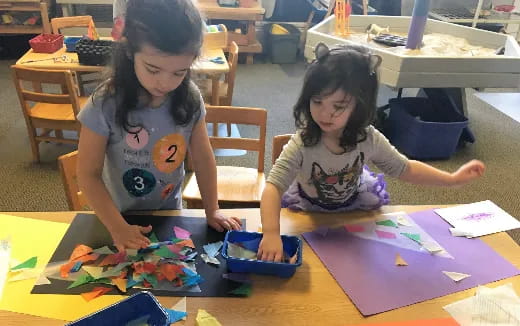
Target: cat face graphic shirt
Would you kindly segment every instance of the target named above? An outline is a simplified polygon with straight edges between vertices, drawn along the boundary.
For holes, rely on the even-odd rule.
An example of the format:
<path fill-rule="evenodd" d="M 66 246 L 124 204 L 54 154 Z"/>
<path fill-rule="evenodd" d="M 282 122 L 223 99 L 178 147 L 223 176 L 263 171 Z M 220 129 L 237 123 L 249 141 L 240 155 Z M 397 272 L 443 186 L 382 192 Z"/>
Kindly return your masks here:
<path fill-rule="evenodd" d="M 96 98 L 93 102 L 90 98 L 88 103 L 80 112 L 78 118 L 82 124 L 95 132 L 108 138 L 103 174 L 103 179 L 108 190 L 117 207 L 122 211 L 133 210 L 178 209 L 183 208 L 180 194 L 184 177 L 183 162 L 185 158 L 195 120 L 185 126 L 176 125 L 169 112 L 170 100 L 166 100 L 160 107 L 154 108 L 143 106 L 129 114 L 129 120 L 133 126 L 127 131 L 115 123 L 115 101 L 110 98 L 105 101 Z M 204 109 L 202 105 L 200 119 L 204 116 Z"/>
<path fill-rule="evenodd" d="M 332 210 L 342 206 L 349 205 L 349 201 L 355 199 L 355 195 L 368 189 L 361 189 L 367 185 L 362 183 L 363 176 L 366 172 L 364 168 L 365 164 L 372 163 L 388 176 L 398 177 L 404 171 L 407 165 L 408 159 L 394 148 L 382 134 L 370 125 L 366 130 L 367 135 L 353 148 L 340 154 L 332 153 L 320 140 L 315 146 L 304 146 L 300 133 L 296 133 L 284 148 L 280 156 L 271 170 L 267 182 L 274 184 L 282 194 L 291 193 L 290 201 L 296 197 L 301 198 L 315 205 Z"/>
<path fill-rule="evenodd" d="M 361 173 L 363 168 L 363 153 L 361 153 L 356 158 L 354 162 L 350 164 L 348 163 L 341 169 L 334 168 L 326 170 L 317 162 L 312 162 L 311 175 L 308 183 L 314 187 L 316 197 L 314 199 L 322 204 L 342 204 L 354 194 L 357 190 Z"/>

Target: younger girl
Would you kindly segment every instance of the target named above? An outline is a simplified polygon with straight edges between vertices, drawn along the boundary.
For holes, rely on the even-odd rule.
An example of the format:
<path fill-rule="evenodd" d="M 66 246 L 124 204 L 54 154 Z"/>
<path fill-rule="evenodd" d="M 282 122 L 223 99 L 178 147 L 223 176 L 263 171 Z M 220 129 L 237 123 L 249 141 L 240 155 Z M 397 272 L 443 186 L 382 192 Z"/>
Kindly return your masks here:
<path fill-rule="evenodd" d="M 189 70 L 201 47 L 203 24 L 199 13 L 190 0 L 129 0 L 122 41 L 117 43 L 113 61 L 113 68 L 110 78 L 97 90 L 78 116 L 82 124 L 79 144 L 78 169 L 78 182 L 89 203 L 111 234 L 115 245 L 120 247 L 139 248 L 146 247 L 150 241 L 143 235 L 151 231 L 151 226 L 144 227 L 127 224 L 120 212 L 132 210 L 181 209 L 182 203 L 180 195 L 184 177 L 183 163 L 187 150 L 190 150 L 209 225 L 220 231 L 224 229 L 240 229 L 240 220 L 225 217 L 218 212 L 216 185 L 216 166 L 206 129 L 204 104 L 197 88 L 190 81 Z"/>
<path fill-rule="evenodd" d="M 280 261 L 283 255 L 279 223 L 281 206 L 296 210 L 330 212 L 341 212 L 356 209 L 370 210 L 376 209 L 389 202 L 382 173 L 377 176 L 369 171 L 365 164 L 371 162 L 388 175 L 415 184 L 447 186 L 461 185 L 481 176 L 486 168 L 482 162 L 475 160 L 468 162 L 452 174 L 418 161 L 410 160 L 396 150 L 380 132 L 370 125 L 375 116 L 378 81 L 376 71 L 381 62 L 381 57 L 370 54 L 366 48 L 358 46 L 339 46 L 329 50 L 323 43 L 315 47 L 316 59 L 311 65 L 306 74 L 302 91 L 294 110 L 298 131 L 286 146 L 270 172 L 261 202 L 261 215 L 264 235 L 258 253 L 259 260 Z"/>

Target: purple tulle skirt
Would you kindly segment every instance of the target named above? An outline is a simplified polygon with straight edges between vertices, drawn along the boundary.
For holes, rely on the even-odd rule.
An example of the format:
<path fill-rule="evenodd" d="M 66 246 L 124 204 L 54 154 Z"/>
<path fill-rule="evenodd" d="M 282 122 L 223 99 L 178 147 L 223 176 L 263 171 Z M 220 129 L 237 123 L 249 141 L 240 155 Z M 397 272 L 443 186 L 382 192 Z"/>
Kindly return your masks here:
<path fill-rule="evenodd" d="M 376 174 L 370 171 L 367 166 L 364 166 L 363 172 L 360 177 L 360 184 L 357 192 L 344 202 L 340 204 L 326 205 L 318 202 L 306 194 L 301 187 L 299 183 L 294 182 L 282 196 L 282 207 L 297 211 L 326 212 L 344 212 L 358 209 L 363 210 L 373 210 L 389 203 L 389 195 L 386 190 L 386 184 L 383 174 Z"/>

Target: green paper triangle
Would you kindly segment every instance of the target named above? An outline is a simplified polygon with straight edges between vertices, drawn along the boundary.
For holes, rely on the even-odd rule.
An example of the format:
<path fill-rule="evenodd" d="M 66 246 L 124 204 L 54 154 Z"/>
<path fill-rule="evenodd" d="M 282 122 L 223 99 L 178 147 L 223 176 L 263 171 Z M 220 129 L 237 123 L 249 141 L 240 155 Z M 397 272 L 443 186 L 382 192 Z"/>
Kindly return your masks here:
<path fill-rule="evenodd" d="M 70 289 L 87 283 L 91 282 L 95 280 L 93 277 L 88 274 L 84 274 L 84 275 L 79 276 L 77 280 L 75 280 L 72 284 L 67 287 L 67 289 Z"/>
<path fill-rule="evenodd" d="M 420 234 L 403 233 L 402 233 L 400 233 L 410 239 L 419 243 L 420 243 L 421 240 L 420 235 Z"/>
<path fill-rule="evenodd" d="M 229 292 L 231 294 L 237 295 L 240 296 L 245 296 L 247 297 L 251 295 L 251 291 L 252 289 L 251 284 L 245 283 L 239 287 Z"/>
<path fill-rule="evenodd" d="M 151 243 L 156 243 L 160 241 L 158 239 L 154 232 L 151 232 L 151 233 L 148 238 L 149 238 L 149 239 Z"/>
<path fill-rule="evenodd" d="M 385 226 L 394 227 L 398 228 L 398 225 L 391 220 L 385 220 L 381 221 L 377 221 L 376 223 L 377 225 L 381 225 Z"/>
<path fill-rule="evenodd" d="M 187 239 L 181 239 L 174 237 L 172 237 L 171 241 L 174 243 L 178 243 L 183 241 Z"/>
<path fill-rule="evenodd" d="M 154 254 L 161 257 L 166 258 L 178 258 L 179 256 L 171 251 L 170 249 L 165 246 L 161 247 L 161 248 L 154 251 Z"/>
<path fill-rule="evenodd" d="M 11 271 L 14 271 L 22 269 L 34 268 L 36 266 L 37 262 L 37 257 L 35 256 L 18 265 L 11 268 Z"/>
<path fill-rule="evenodd" d="M 144 273 L 142 274 L 141 274 L 145 280 L 151 284 L 153 288 L 156 288 L 158 284 L 158 281 L 156 276 L 152 274 L 148 274 Z"/>

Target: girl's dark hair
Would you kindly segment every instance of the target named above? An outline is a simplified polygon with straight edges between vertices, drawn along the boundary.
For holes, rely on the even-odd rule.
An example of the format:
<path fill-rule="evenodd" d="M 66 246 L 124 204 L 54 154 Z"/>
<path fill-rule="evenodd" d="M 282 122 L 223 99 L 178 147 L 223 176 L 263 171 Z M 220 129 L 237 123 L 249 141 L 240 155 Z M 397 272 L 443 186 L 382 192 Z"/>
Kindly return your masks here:
<path fill-rule="evenodd" d="M 301 134 L 304 146 L 314 146 L 321 140 L 321 129 L 312 118 L 310 110 L 310 101 L 313 96 L 327 96 L 340 89 L 344 92 L 356 98 L 356 105 L 346 125 L 340 138 L 340 146 L 347 150 L 353 147 L 358 143 L 366 139 L 367 134 L 366 129 L 374 120 L 376 113 L 376 100 L 378 89 L 378 81 L 376 69 L 381 57 L 371 55 L 367 48 L 361 46 L 345 45 L 337 46 L 329 50 L 325 45 L 321 44 L 325 50 L 316 51 L 318 57 L 311 64 L 306 73 L 302 90 L 293 111 L 296 127 L 302 130 Z"/>
<path fill-rule="evenodd" d="M 144 89 L 139 82 L 134 69 L 134 56 L 145 43 L 165 53 L 175 55 L 199 55 L 203 37 L 203 24 L 201 16 L 191 0 L 128 0 L 122 41 L 116 43 L 113 54 L 112 67 L 109 78 L 102 86 L 106 93 L 105 99 L 111 96 L 115 97 L 116 109 L 115 119 L 117 123 L 127 131 L 133 126 L 128 120 L 129 113 L 137 109 L 139 97 Z M 169 111 L 176 123 L 184 126 L 200 115 L 200 97 L 191 84 L 189 71 L 179 86 L 170 94 L 171 98 Z"/>

